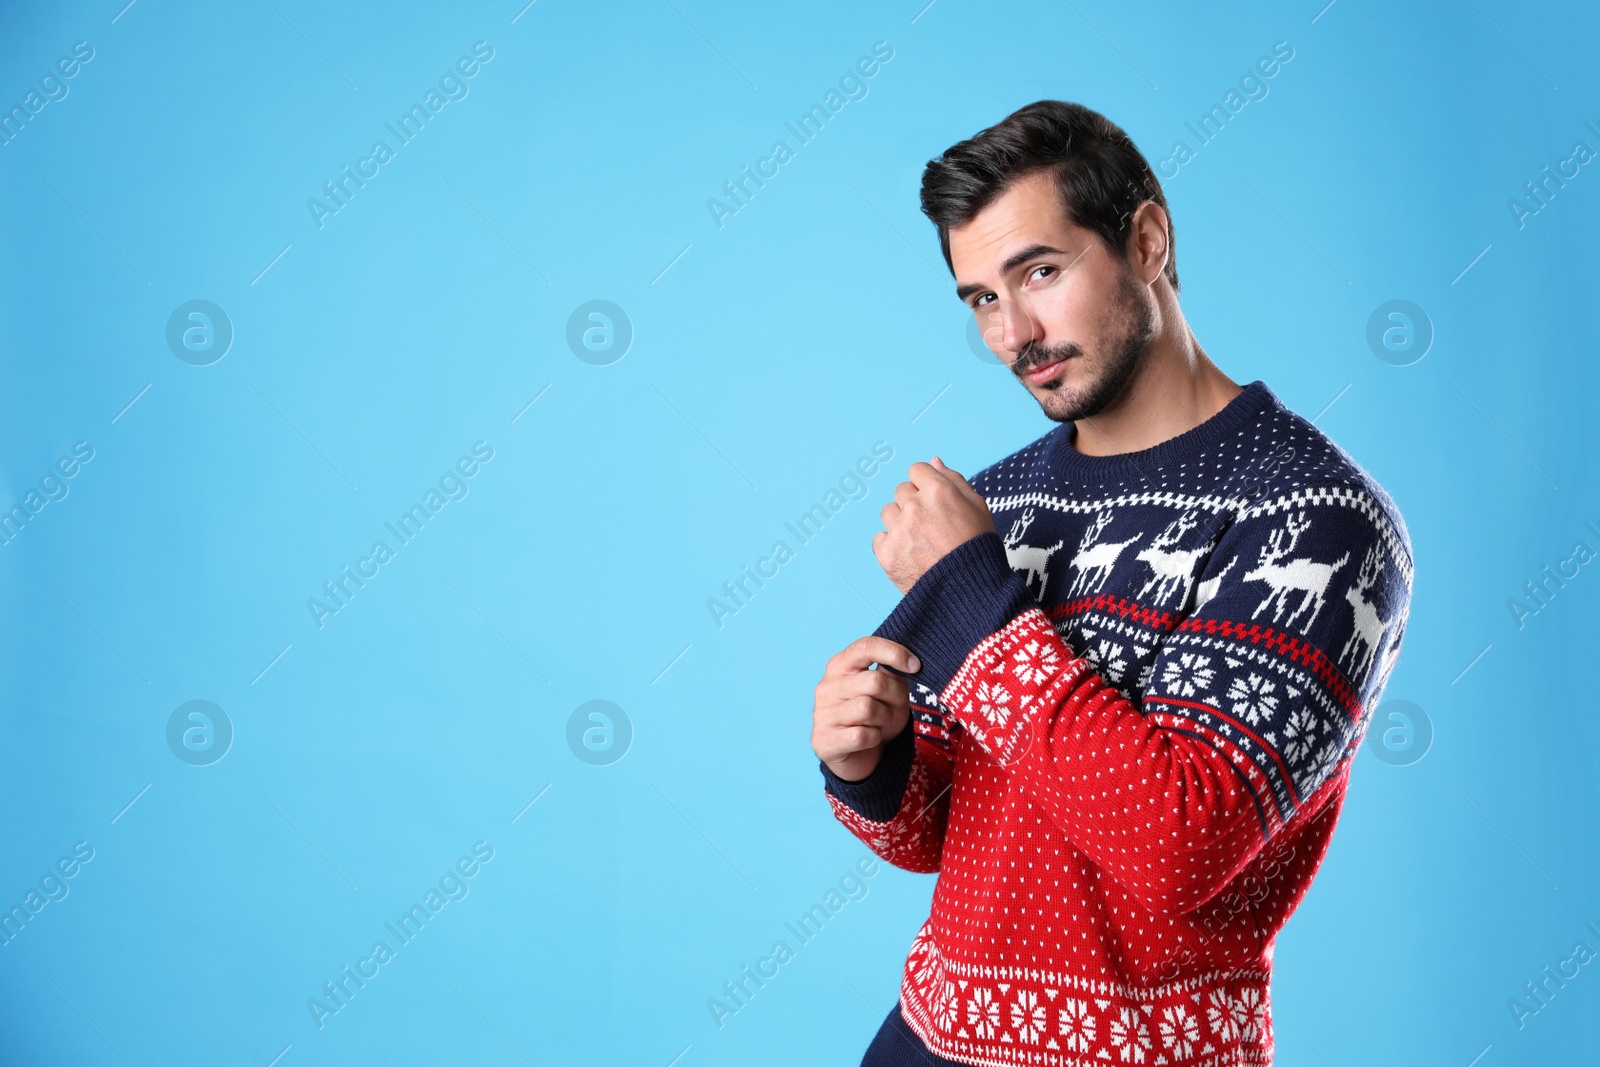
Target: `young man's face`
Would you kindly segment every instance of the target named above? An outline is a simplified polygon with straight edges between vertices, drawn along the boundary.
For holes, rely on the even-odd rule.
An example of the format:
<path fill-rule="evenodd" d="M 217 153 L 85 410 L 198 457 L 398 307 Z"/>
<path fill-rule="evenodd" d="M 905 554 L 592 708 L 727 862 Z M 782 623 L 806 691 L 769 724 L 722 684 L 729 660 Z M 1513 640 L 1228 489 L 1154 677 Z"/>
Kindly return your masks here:
<path fill-rule="evenodd" d="M 949 229 L 949 246 L 959 295 L 972 309 L 987 343 L 1038 400 L 1046 415 L 1059 423 L 1094 416 L 1122 393 L 1155 335 L 1155 299 L 1122 256 L 1114 253 L 1091 231 L 1067 221 L 1053 177 L 1040 170 L 1017 180 L 1008 190 L 966 224 Z"/>

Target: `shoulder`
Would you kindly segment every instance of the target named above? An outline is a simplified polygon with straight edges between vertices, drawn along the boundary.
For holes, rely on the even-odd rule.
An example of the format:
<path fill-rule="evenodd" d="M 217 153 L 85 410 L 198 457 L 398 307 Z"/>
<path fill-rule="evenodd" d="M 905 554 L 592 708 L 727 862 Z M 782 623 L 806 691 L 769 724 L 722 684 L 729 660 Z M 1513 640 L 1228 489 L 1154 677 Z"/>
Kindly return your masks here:
<path fill-rule="evenodd" d="M 1307 419 L 1275 402 L 1262 414 L 1263 426 L 1276 446 L 1277 462 L 1260 474 L 1256 484 L 1246 495 L 1239 519 L 1271 519 L 1278 516 L 1295 516 L 1321 527 L 1325 534 L 1350 543 L 1366 540 L 1383 548 L 1409 586 L 1413 571 L 1413 547 L 1407 526 L 1397 504 L 1376 478 L 1349 453 Z"/>

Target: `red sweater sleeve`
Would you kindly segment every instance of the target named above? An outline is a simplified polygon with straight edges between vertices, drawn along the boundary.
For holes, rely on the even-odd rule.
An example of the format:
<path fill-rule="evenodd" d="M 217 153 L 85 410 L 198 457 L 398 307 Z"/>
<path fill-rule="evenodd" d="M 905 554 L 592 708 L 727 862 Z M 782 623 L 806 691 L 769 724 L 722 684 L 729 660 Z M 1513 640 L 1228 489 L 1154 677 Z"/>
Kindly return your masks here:
<path fill-rule="evenodd" d="M 850 782 L 839 778 L 821 764 L 827 798 L 837 819 L 884 861 L 911 872 L 931 873 L 939 870 L 949 810 L 952 767 L 948 729 L 941 711 L 916 703 L 915 695 L 919 689 L 930 704 L 932 692 L 913 684 L 912 723 L 887 746 L 874 772 L 861 782 Z"/>
<path fill-rule="evenodd" d="M 1290 517 L 1319 558 L 1364 562 L 1365 597 L 1387 604 L 1388 639 L 1364 648 L 1354 631 L 1348 577 L 1318 602 L 1275 603 L 1276 585 L 1246 578 L 1259 546 L 1286 520 L 1268 505 L 1225 531 L 1196 580 L 1233 570 L 1200 609 L 1169 615 L 1167 636 L 1141 679 L 1119 679 L 1130 692 L 1143 691 L 1138 704 L 1101 674 L 1116 673 L 1119 654 L 1111 648 L 1077 650 L 1064 641 L 1008 563 L 997 533 L 986 533 L 958 547 L 921 578 L 878 632 L 910 647 L 923 662 L 916 678 L 935 688 L 951 716 L 1079 849 L 1155 912 L 1184 914 L 1210 901 L 1297 814 L 1309 815 L 1328 791 L 1319 789 L 1353 757 L 1398 648 L 1410 586 L 1409 545 L 1387 537 L 1368 509 L 1334 503 Z"/>
<path fill-rule="evenodd" d="M 978 743 L 1078 847 L 1153 911 L 1178 914 L 1202 906 L 1249 862 L 1269 836 L 1256 795 L 1239 781 L 1243 771 L 1210 739 L 1152 709 L 1150 716 L 1104 680 L 1056 634 L 1048 617 L 1036 606 L 1025 611 L 978 647 L 943 697 Z"/>

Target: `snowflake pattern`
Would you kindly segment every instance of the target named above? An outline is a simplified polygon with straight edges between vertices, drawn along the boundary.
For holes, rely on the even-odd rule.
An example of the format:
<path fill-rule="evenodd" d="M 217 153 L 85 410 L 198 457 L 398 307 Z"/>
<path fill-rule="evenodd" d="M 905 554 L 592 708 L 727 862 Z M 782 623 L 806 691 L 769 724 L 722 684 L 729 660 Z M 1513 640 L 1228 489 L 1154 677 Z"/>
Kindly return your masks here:
<path fill-rule="evenodd" d="M 999 683 L 992 683 L 986 680 L 979 684 L 974 701 L 977 710 L 992 726 L 1002 729 L 1006 726 L 1011 710 L 1008 706 L 1013 698 L 1011 692 Z"/>
<path fill-rule="evenodd" d="M 1090 1062 L 1163 1065 L 1189 1064 L 1221 1052 L 1272 1042 L 1265 976 L 1242 983 L 1236 971 L 1229 975 L 1217 973 L 1193 978 L 1148 990 L 1152 1000 L 1100 999 L 1025 980 L 1016 975 L 994 974 L 993 978 L 1009 977 L 1011 981 L 971 982 L 943 977 L 912 988 L 925 995 L 918 1017 L 929 1020 L 941 1043 L 933 1049 L 944 1056 L 981 1040 L 990 1047 L 1019 1046 L 1040 1050 L 1046 1059 L 1029 1062 L 1086 1065 Z"/>
<path fill-rule="evenodd" d="M 1309 761 L 1297 779 L 1297 784 L 1303 793 L 1309 792 L 1322 783 L 1331 772 L 1343 754 L 1344 746 L 1343 740 L 1336 736 L 1328 739 Z"/>
<path fill-rule="evenodd" d="M 1199 1021 L 1183 1004 L 1164 1007 L 1158 1029 L 1164 1050 L 1169 1050 L 1173 1059 L 1181 1059 L 1189 1057 L 1201 1036 Z"/>
<path fill-rule="evenodd" d="M 1188 961 L 1179 968 L 1184 974 L 1143 989 L 1135 1000 L 1131 990 L 1114 992 L 1102 983 L 1062 984 L 1007 968 L 981 968 L 983 980 L 974 981 L 976 967 L 954 961 L 938 950 L 927 926 L 914 940 L 907 962 L 902 997 L 908 1017 L 940 1056 L 1004 1046 L 1034 1050 L 1030 1064 L 1086 1067 L 1093 1062 L 1175 1067 L 1180 1064 L 1221 1063 L 1217 1055 L 1242 1053 L 1249 1046 L 1271 1043 L 1267 987 L 1270 972 L 1194 971 L 1200 957 L 1187 951 L 1173 955 Z"/>
<path fill-rule="evenodd" d="M 1284 727 L 1284 756 L 1291 765 L 1299 765 L 1309 755 L 1316 740 L 1314 735 L 1317 720 L 1308 706 L 1302 705 L 1291 709 L 1287 722 Z"/>
<path fill-rule="evenodd" d="M 1225 698 L 1230 702 L 1233 715 L 1253 726 L 1271 718 L 1279 703 L 1275 683 L 1253 671 L 1244 677 L 1235 676 L 1231 681 Z"/>
<path fill-rule="evenodd" d="M 1213 1034 L 1223 1043 L 1231 1043 L 1239 1037 L 1248 1023 L 1249 1013 L 1243 1000 L 1232 997 L 1225 989 L 1215 988 L 1210 991 L 1206 1009 L 1207 1019 Z"/>
<path fill-rule="evenodd" d="M 924 988 L 937 987 L 938 981 L 944 971 L 937 944 L 930 939 L 921 942 L 923 947 L 917 958 L 913 971 L 914 979 L 919 987 Z"/>
<path fill-rule="evenodd" d="M 1060 666 L 1058 653 L 1055 648 L 1040 640 L 1031 640 L 1017 649 L 1013 654 L 1013 674 L 1025 685 L 1036 685 L 1045 682 L 1057 672 Z"/>
<path fill-rule="evenodd" d="M 1123 646 L 1118 642 L 1107 639 L 1100 639 L 1097 643 L 1087 648 L 1085 655 L 1096 672 L 1107 682 L 1113 685 L 1120 685 L 1128 663 L 1123 654 Z"/>
<path fill-rule="evenodd" d="M 1211 657 L 1195 651 L 1185 651 L 1166 663 L 1162 678 L 1162 684 L 1166 692 L 1174 695 L 1188 697 L 1202 695 L 1209 687 L 1216 673 L 1211 664 Z"/>
<path fill-rule="evenodd" d="M 1000 1005 L 994 998 L 993 991 L 983 986 L 975 986 L 967 1003 L 967 1025 L 971 1028 L 975 1036 L 981 1039 L 992 1038 L 1000 1022 Z"/>
<path fill-rule="evenodd" d="M 1137 685 L 1138 692 L 1145 692 L 1148 688 L 1154 672 L 1155 664 L 1154 658 L 1152 658 L 1141 667 Z"/>
<path fill-rule="evenodd" d="M 1038 1044 L 1047 1022 L 1047 1011 L 1039 1001 L 1037 992 L 1023 988 L 1018 993 L 1017 999 L 1011 1005 L 1011 1027 L 1017 1032 L 1019 1041 L 1026 1044 Z"/>
<path fill-rule="evenodd" d="M 947 1033 L 953 1031 L 959 1023 L 960 999 L 954 982 L 946 978 L 940 993 L 940 998 L 935 1015 L 935 1020 L 940 1029 Z"/>
<path fill-rule="evenodd" d="M 1059 1031 L 1062 1037 L 1062 1044 L 1070 1051 L 1088 1053 L 1096 1037 L 1097 1021 L 1086 1001 L 1080 999 L 1068 998 L 1062 1004 L 1059 1010 Z"/>
<path fill-rule="evenodd" d="M 1265 1037 L 1268 1031 L 1269 1004 L 1258 989 L 1246 988 L 1241 991 L 1237 1001 L 1236 1018 L 1240 1018 L 1239 1027 L 1241 1040 L 1250 1043 L 1255 1043 Z"/>
<path fill-rule="evenodd" d="M 1137 1008 L 1123 1007 L 1116 1018 L 1111 1021 L 1109 1028 L 1110 1045 L 1117 1050 L 1120 1061 L 1126 1063 L 1144 1063 L 1146 1053 L 1151 1047 L 1151 1041 L 1147 1025 L 1140 1019 Z"/>

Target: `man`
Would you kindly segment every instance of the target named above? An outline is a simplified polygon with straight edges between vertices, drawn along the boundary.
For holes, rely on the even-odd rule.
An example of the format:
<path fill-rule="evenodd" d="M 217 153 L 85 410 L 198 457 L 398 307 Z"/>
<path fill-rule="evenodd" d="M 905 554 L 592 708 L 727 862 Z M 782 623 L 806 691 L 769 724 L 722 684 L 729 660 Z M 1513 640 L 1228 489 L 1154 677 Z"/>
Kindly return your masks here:
<path fill-rule="evenodd" d="M 1267 1064 L 1274 1052 L 1268 986 L 1275 939 L 1318 869 L 1342 805 L 1353 759 L 1399 651 L 1414 573 L 1409 535 L 1391 499 L 1354 460 L 1260 382 L 1236 385 L 1201 350 L 1178 307 L 1171 221 L 1149 164 L 1117 125 L 1080 105 L 1041 100 L 930 161 L 920 194 L 958 288 L 994 348 L 1058 427 L 968 480 L 938 459 L 913 465 L 882 513 L 873 553 L 905 597 L 878 630 L 832 657 L 816 690 L 813 741 L 834 815 L 883 859 L 907 870 L 939 873 L 929 918 L 911 944 L 895 1006 L 862 1064 Z"/>

